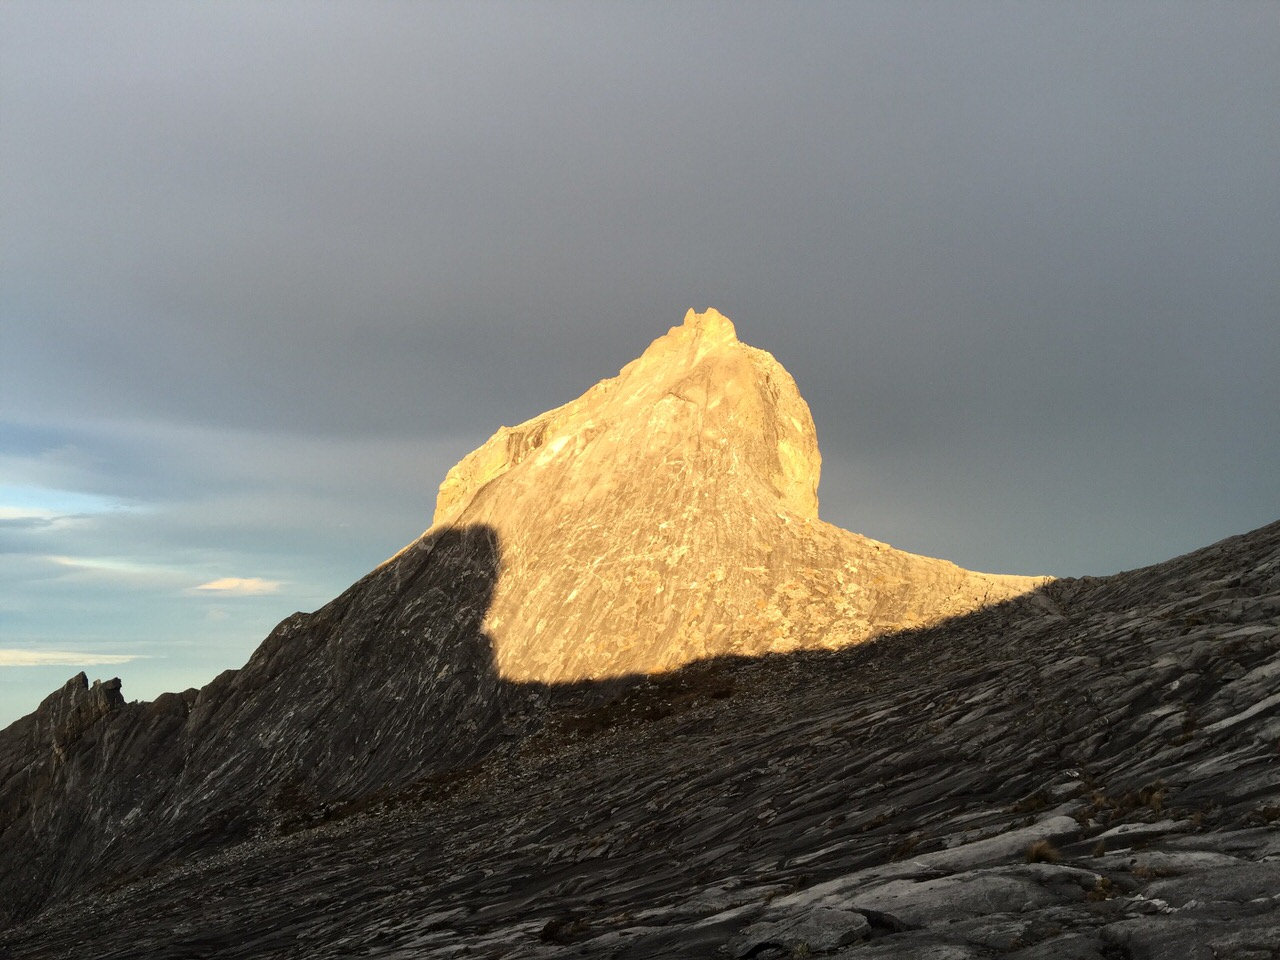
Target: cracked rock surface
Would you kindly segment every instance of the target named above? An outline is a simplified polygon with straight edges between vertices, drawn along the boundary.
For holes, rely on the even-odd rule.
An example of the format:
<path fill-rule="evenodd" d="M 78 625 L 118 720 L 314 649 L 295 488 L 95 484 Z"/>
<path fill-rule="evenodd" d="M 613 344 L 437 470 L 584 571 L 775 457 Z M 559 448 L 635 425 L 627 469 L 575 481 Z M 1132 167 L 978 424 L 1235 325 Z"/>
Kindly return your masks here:
<path fill-rule="evenodd" d="M 497 434 L 447 475 L 431 530 L 321 609 L 283 620 L 242 669 L 150 703 L 126 702 L 118 684 L 77 677 L 0 734 L 0 960 L 88 955 L 105 958 L 790 957 L 1253 958 L 1276 955 L 1280 885 L 1280 523 L 1144 570 L 1071 582 L 973 573 L 838 529 L 817 519 L 818 455 L 810 414 L 789 375 L 766 353 L 741 344 L 726 317 L 692 313 L 621 372 L 567 405 Z"/>
<path fill-rule="evenodd" d="M 825 955 L 864 958 L 1274 958 L 1280 939 L 1280 709 L 1273 680 L 1280 668 L 1280 523 L 1157 566 L 1106 578 L 1053 582 L 1032 595 L 938 625 L 839 651 L 711 661 L 619 690 L 610 700 L 567 698 L 550 706 L 540 732 L 501 743 L 478 764 L 353 811 L 318 807 L 236 844 L 86 892 L 0 934 L 0 956 L 248 957 L 779 957 Z"/>

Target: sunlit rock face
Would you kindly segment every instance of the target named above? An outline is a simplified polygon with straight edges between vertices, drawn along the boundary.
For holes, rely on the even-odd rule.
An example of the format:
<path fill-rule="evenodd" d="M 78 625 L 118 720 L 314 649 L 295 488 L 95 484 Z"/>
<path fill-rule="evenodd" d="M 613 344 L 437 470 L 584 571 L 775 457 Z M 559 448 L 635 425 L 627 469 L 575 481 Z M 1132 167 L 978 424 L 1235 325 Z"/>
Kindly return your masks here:
<path fill-rule="evenodd" d="M 548 705 L 612 697 L 622 675 L 663 672 L 706 656 L 844 647 L 893 628 L 919 625 L 1031 589 L 1039 580 L 969 573 L 943 561 L 912 556 L 825 524 L 816 517 L 819 458 L 811 416 L 792 379 L 767 353 L 740 344 L 728 319 L 712 311 L 691 315 L 619 374 L 571 403 L 497 435 L 448 473 L 431 530 L 316 612 L 286 617 L 239 671 L 227 671 L 201 689 L 163 695 L 152 703 L 125 703 L 115 682 L 89 688 L 81 677 L 0 733 L 0 928 L 99 882 L 119 883 L 193 854 L 271 832 L 281 825 L 462 770 L 545 726 Z"/>
<path fill-rule="evenodd" d="M 1041 579 L 971 573 L 946 562 L 913 556 L 818 520 L 820 457 L 812 417 L 792 378 L 769 353 L 740 343 L 730 319 L 710 310 L 689 315 L 613 378 L 599 383 L 576 400 L 496 435 L 451 470 L 440 489 L 433 528 L 482 525 L 498 531 L 503 564 L 486 625 L 503 678 L 553 682 L 668 670 L 703 656 L 841 647 L 896 628 L 921 625 L 1032 589 Z"/>

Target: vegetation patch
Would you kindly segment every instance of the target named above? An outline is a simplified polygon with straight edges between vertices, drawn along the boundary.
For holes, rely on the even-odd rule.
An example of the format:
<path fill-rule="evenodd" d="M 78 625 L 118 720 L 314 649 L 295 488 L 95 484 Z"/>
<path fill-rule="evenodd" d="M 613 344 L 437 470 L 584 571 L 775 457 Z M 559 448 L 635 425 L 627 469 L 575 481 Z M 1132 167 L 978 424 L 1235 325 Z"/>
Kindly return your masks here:
<path fill-rule="evenodd" d="M 1031 843 L 1027 848 L 1025 854 L 1027 863 L 1055 863 L 1060 860 L 1061 854 L 1051 841 L 1044 839 Z"/>

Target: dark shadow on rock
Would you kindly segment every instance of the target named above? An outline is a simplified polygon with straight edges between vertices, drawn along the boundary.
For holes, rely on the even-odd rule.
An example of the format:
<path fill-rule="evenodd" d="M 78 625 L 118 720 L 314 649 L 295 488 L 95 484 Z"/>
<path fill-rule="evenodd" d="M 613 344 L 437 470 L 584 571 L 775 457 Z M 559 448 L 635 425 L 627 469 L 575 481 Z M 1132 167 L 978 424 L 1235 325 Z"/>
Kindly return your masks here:
<path fill-rule="evenodd" d="M 1098 620 L 1184 589 L 1192 595 L 1215 562 L 1228 572 L 1249 562 L 1238 550 L 1274 548 L 1274 535 L 1211 548 L 1157 567 L 1109 578 L 1051 582 L 1033 593 L 938 624 L 831 652 L 804 652 L 760 658 L 724 657 L 694 663 L 667 674 L 558 685 L 504 682 L 496 671 L 493 644 L 482 628 L 501 570 L 500 538 L 491 528 L 476 526 L 426 535 L 314 614 L 296 614 L 278 625 L 241 670 L 225 672 L 201 690 L 165 695 L 150 703 L 124 703 L 112 682 L 91 687 L 80 676 L 0 735 L 0 927 L 20 920 L 75 893 L 126 884 L 241 840 L 303 829 L 382 806 L 441 797 L 536 734 L 552 750 L 567 741 L 666 720 L 718 701 L 752 702 L 765 680 L 775 698 L 791 684 L 797 703 L 814 702 L 810 689 L 842 701 L 893 689 L 910 698 L 912 677 L 926 685 L 948 670 L 954 717 L 965 689 L 1016 681 L 1018 732 L 1031 746 L 1017 761 L 1017 773 L 992 777 L 981 744 L 966 743 L 953 755 L 931 747 L 930 703 L 914 709 L 925 725 L 893 775 L 907 779 L 940 763 L 954 772 L 953 796 L 998 794 L 1013 804 L 1056 769 L 1086 769 L 1094 753 L 1125 750 L 1122 729 L 1106 738 L 1091 736 L 1108 711 L 1082 683 L 1065 691 L 1047 686 L 1059 654 L 1036 643 L 1076 643 Z M 914 809 L 913 794 L 898 798 L 904 810 Z"/>

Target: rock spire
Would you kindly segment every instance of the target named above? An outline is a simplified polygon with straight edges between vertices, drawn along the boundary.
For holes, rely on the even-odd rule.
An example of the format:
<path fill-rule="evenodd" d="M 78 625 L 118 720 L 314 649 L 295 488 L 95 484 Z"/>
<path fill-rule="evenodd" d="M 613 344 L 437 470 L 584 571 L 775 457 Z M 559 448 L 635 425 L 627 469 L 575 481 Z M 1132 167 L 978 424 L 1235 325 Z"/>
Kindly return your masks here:
<path fill-rule="evenodd" d="M 653 342 L 643 355 L 572 402 L 496 434 L 451 470 L 440 488 L 433 529 L 480 524 L 496 529 L 501 547 L 501 571 L 486 625 L 503 678 L 555 682 L 669 670 L 700 657 L 840 647 L 883 632 L 923 624 L 1027 591 L 1043 580 L 971 573 L 946 562 L 906 554 L 819 521 L 817 491 L 821 461 L 812 417 L 791 376 L 768 352 L 741 343 L 730 320 L 713 309 L 687 313 L 684 322 Z"/>

